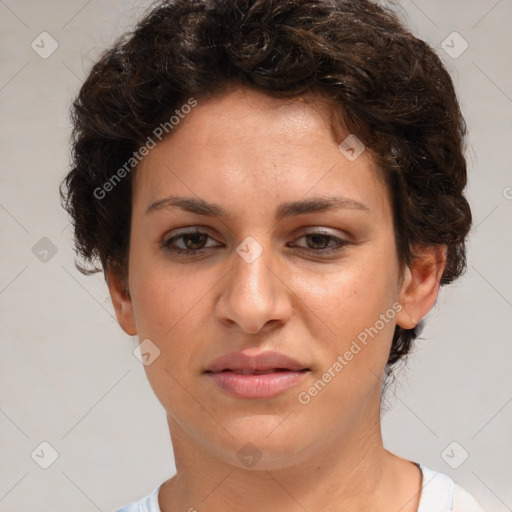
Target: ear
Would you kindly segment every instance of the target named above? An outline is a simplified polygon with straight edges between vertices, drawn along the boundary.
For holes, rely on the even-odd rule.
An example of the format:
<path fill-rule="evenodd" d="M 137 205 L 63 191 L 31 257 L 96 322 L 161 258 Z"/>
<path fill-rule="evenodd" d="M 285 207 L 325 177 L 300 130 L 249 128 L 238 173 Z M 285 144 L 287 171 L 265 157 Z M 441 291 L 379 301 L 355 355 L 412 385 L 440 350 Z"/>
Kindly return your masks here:
<path fill-rule="evenodd" d="M 126 289 L 125 280 L 120 276 L 119 272 L 109 267 L 105 272 L 105 277 L 108 287 L 118 323 L 127 334 L 132 336 L 137 334 L 137 332 L 131 297 L 128 290 Z"/>
<path fill-rule="evenodd" d="M 416 252 L 411 263 L 405 270 L 400 292 L 400 303 L 403 309 L 396 314 L 396 321 L 399 326 L 405 329 L 412 329 L 427 315 L 435 303 L 438 293 L 441 279 L 446 263 L 446 245 L 415 247 Z"/>

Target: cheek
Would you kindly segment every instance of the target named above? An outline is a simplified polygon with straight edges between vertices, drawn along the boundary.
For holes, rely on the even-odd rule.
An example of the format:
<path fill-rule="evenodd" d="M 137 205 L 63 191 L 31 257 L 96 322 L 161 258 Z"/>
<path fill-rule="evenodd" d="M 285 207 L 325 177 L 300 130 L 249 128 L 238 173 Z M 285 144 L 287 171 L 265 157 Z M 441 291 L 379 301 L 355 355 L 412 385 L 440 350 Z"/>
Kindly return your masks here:
<path fill-rule="evenodd" d="M 183 380 L 184 369 L 196 369 L 198 365 L 198 355 L 200 346 L 208 335 L 212 311 L 211 296 L 220 277 L 214 272 L 196 272 L 191 265 L 184 265 L 182 269 L 170 265 L 162 258 L 139 258 L 134 254 L 133 263 L 133 272 L 130 283 L 133 288 L 132 298 L 139 340 L 149 339 L 160 349 L 160 355 L 156 363 L 145 367 L 148 377 L 153 385 L 158 385 L 163 379 L 166 389 L 173 384 L 171 376 Z"/>
<path fill-rule="evenodd" d="M 370 397 L 375 401 L 379 395 L 381 384 L 380 379 L 388 358 L 394 331 L 396 313 L 393 283 L 386 269 L 376 266 L 361 273 L 361 269 L 339 273 L 337 277 L 313 287 L 313 293 L 306 302 L 308 306 L 329 330 L 321 331 L 329 334 L 321 338 L 319 331 L 310 330 L 311 335 L 315 338 L 316 354 L 320 363 L 307 386 L 300 390 L 302 394 L 298 396 L 300 404 L 311 404 L 319 417 L 337 418 L 347 424 L 355 420 L 361 409 L 361 404 L 369 403 Z"/>
<path fill-rule="evenodd" d="M 313 273 L 303 275 L 296 282 L 296 289 L 300 290 L 301 298 L 304 302 L 338 336 L 345 338 L 349 335 L 357 334 L 357 331 L 374 324 L 380 315 L 390 308 L 396 299 L 395 269 L 378 261 L 364 261 L 362 257 L 359 262 L 342 267 L 339 271 L 330 273 L 323 276 Z"/>
<path fill-rule="evenodd" d="M 200 339 L 197 332 L 204 332 L 200 325 L 204 314 L 207 301 L 201 300 L 210 288 L 199 284 L 192 275 L 172 275 L 163 267 L 156 264 L 145 270 L 133 275 L 133 292 L 132 296 L 139 341 L 148 339 L 158 347 L 158 357 L 150 364 L 144 366 L 148 381 L 158 399 L 167 411 L 172 411 L 187 403 L 187 395 L 181 385 L 189 376 L 184 372 L 197 367 L 197 355 L 196 346 Z"/>
<path fill-rule="evenodd" d="M 306 307 L 303 314 L 307 314 L 308 309 L 313 312 L 309 325 L 310 333 L 316 341 L 317 353 L 321 359 L 319 374 L 315 378 L 321 377 L 330 370 L 331 374 L 325 376 L 325 380 L 331 382 L 328 386 L 330 390 L 318 403 L 326 402 L 324 406 L 328 407 L 328 397 L 332 394 L 336 395 L 336 400 L 352 400 L 347 394 L 362 401 L 363 396 L 379 386 L 378 376 L 382 373 L 387 361 L 395 327 L 397 308 L 397 268 L 392 238 L 389 243 L 370 247 L 358 253 L 358 258 L 347 258 L 346 263 L 337 270 L 321 278 L 312 274 L 298 282 Z M 310 328 L 313 324 L 326 326 L 318 330 Z"/>
<path fill-rule="evenodd" d="M 132 230 L 129 265 L 130 287 L 139 336 L 162 338 L 186 313 L 190 309 L 194 299 L 200 292 L 195 274 L 186 268 L 182 270 L 175 266 L 171 267 L 162 250 L 153 248 L 156 242 L 146 239 L 143 225 L 136 225 Z"/>

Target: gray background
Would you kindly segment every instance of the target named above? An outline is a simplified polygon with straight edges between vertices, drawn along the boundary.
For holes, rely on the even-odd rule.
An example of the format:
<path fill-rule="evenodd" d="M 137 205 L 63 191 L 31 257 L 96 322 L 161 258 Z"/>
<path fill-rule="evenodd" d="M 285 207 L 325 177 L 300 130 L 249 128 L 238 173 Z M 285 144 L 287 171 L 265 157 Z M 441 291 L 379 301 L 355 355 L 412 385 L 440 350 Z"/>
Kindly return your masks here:
<path fill-rule="evenodd" d="M 0 0 L 0 58 L 1 154 L 0 224 L 1 228 L 0 305 L 0 512 L 108 511 L 144 496 L 175 472 L 164 411 L 150 389 L 142 366 L 132 353 L 137 340 L 128 338 L 116 323 L 102 276 L 84 277 L 74 269 L 70 224 L 59 204 L 57 189 L 69 166 L 69 105 L 99 52 L 143 13 L 149 2 L 84 0 Z M 385 443 L 389 450 L 448 474 L 471 492 L 492 512 L 512 510 L 511 477 L 511 333 L 512 190 L 511 161 L 512 81 L 510 63 L 512 0 L 450 1 L 405 0 L 399 3 L 412 31 L 437 48 L 454 79 L 468 126 L 469 197 L 475 219 L 468 255 L 468 272 L 462 279 L 442 290 L 416 351 L 394 390 L 390 411 L 382 418 Z M 47 469 L 42 469 L 30 455 L 45 440 L 58 452 L 58 459 Z M 466 51 L 454 59 L 441 46 L 445 39 L 457 54 L 464 41 L 447 37 L 455 30 L 470 44 Z M 33 40 L 46 52 L 51 47 L 44 30 L 58 42 L 58 49 L 45 60 L 30 46 Z M 470 456 L 456 470 L 449 467 L 462 459 L 466 450 Z"/>

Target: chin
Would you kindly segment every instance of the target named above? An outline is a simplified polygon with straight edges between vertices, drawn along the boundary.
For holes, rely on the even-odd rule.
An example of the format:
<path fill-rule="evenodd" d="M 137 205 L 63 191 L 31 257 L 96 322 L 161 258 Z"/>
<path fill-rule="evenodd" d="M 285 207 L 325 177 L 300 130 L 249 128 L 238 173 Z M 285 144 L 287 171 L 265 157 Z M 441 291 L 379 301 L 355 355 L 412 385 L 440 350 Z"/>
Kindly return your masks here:
<path fill-rule="evenodd" d="M 312 440 L 304 437 L 308 430 L 291 422 L 287 423 L 290 418 L 268 415 L 266 416 L 249 416 L 237 419 L 234 423 L 224 424 L 233 437 L 227 435 L 224 439 L 224 445 L 217 454 L 224 458 L 230 464 L 240 468 L 251 470 L 275 470 L 284 469 L 292 466 L 307 458 L 309 451 L 313 452 Z"/>

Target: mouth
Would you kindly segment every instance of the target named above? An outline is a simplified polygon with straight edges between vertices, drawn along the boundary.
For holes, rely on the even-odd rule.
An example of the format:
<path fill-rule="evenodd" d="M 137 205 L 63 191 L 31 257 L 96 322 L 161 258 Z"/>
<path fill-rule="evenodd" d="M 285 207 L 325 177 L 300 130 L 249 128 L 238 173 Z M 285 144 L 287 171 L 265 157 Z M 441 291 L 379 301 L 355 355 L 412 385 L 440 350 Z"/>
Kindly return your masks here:
<path fill-rule="evenodd" d="M 239 369 L 225 369 L 219 372 L 206 371 L 205 373 L 224 373 L 228 372 L 239 375 L 264 375 L 277 373 L 288 372 L 306 372 L 311 370 L 308 368 L 298 370 L 294 370 L 286 368 L 273 368 L 265 370 L 261 370 L 247 369 L 237 368 Z"/>
<path fill-rule="evenodd" d="M 215 360 L 204 372 L 217 386 L 224 393 L 236 398 L 253 399 L 270 398 L 281 394 L 295 386 L 304 379 L 305 375 L 310 372 L 310 368 L 292 358 L 276 352 L 264 352 L 253 355 L 241 352 L 224 355 Z"/>

